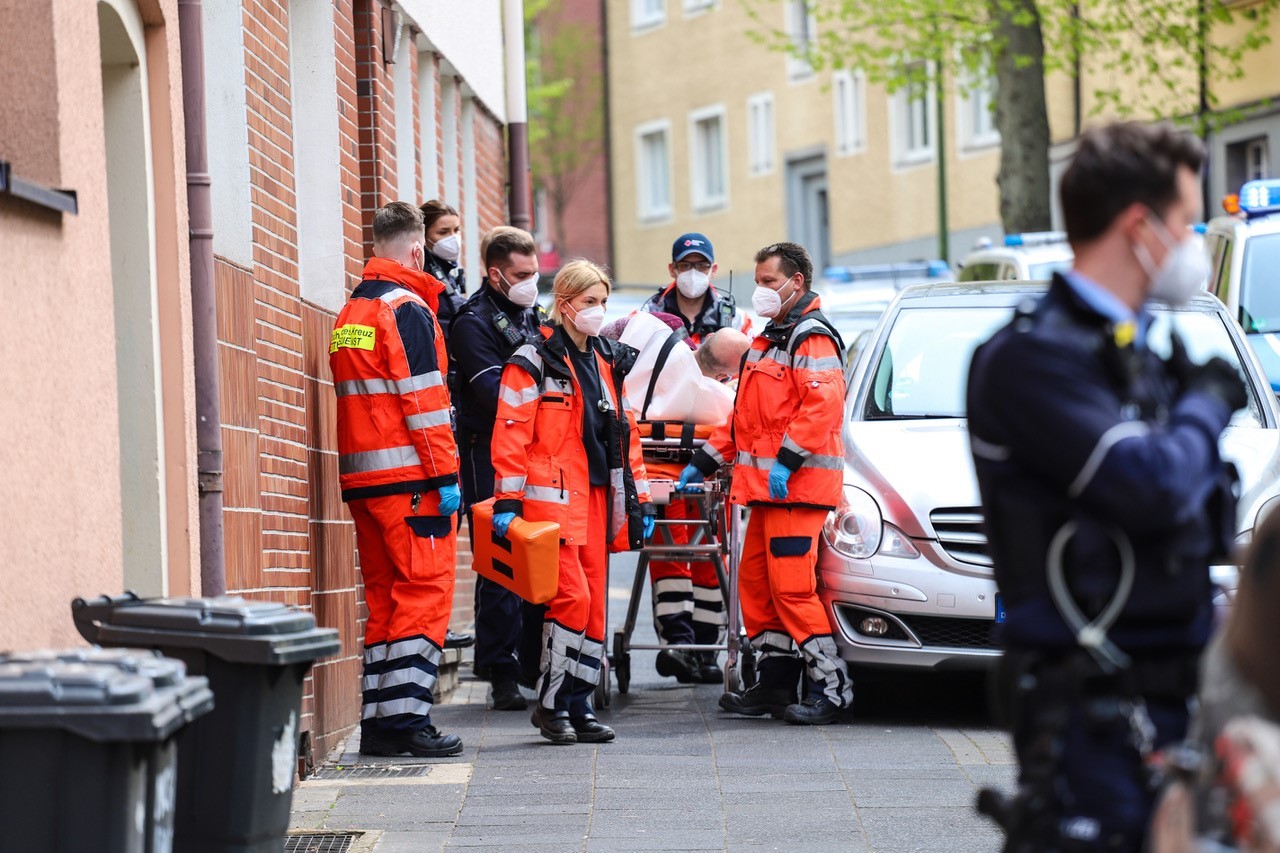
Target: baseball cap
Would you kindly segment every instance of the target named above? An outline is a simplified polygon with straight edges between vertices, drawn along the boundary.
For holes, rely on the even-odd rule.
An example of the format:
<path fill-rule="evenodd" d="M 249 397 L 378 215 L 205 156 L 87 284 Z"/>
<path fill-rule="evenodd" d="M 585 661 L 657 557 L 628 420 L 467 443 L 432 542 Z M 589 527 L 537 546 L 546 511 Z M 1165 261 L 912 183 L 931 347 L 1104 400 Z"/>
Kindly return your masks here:
<path fill-rule="evenodd" d="M 682 235 L 673 243 L 672 252 L 672 263 L 678 262 L 686 256 L 696 253 L 705 256 L 708 261 L 714 262 L 714 252 L 711 242 L 702 234 L 695 232 L 691 232 Z"/>

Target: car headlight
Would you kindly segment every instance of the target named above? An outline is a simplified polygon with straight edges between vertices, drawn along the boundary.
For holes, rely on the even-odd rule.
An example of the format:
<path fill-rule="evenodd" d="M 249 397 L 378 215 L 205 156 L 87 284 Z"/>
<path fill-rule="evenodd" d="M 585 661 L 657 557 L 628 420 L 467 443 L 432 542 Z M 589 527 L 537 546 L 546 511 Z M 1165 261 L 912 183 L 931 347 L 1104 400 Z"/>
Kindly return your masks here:
<path fill-rule="evenodd" d="M 843 493 L 844 499 L 842 505 L 829 515 L 824 527 L 824 536 L 828 544 L 840 554 L 856 559 L 866 559 L 875 554 L 881 543 L 883 522 L 878 506 L 872 497 L 860 489 L 846 486 Z"/>

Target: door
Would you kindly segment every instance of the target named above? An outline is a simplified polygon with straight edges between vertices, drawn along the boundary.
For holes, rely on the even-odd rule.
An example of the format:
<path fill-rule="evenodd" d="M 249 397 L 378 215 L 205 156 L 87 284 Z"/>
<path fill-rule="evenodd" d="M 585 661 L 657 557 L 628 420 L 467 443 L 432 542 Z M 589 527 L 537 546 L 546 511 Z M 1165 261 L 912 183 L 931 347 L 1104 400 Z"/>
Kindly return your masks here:
<path fill-rule="evenodd" d="M 824 153 L 790 158 L 787 165 L 788 214 L 788 238 L 808 249 L 814 263 L 815 277 L 831 262 L 827 171 Z"/>

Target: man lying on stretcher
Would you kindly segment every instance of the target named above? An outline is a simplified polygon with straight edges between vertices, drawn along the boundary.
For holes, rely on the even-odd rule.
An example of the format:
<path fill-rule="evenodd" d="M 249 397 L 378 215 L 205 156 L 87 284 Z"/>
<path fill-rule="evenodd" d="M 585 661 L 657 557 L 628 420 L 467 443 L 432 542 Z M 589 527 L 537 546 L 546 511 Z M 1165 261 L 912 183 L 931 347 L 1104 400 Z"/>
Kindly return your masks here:
<path fill-rule="evenodd" d="M 602 336 L 612 337 L 637 349 L 640 354 L 623 386 L 641 421 L 676 421 L 714 428 L 727 421 L 733 409 L 734 393 L 728 383 L 735 382 L 750 340 L 741 332 L 727 327 L 707 334 L 695 352 L 684 333 L 684 324 L 676 317 L 658 313 L 637 313 L 602 330 Z M 684 645 L 713 645 L 722 643 L 726 616 L 714 566 L 705 562 L 675 562 L 654 560 L 650 564 L 655 625 L 661 645 L 674 647 L 660 650 L 656 662 L 659 675 L 673 676 L 682 683 L 720 683 L 723 677 L 715 652 L 689 652 L 677 647 Z M 677 500 L 659 508 L 660 517 L 669 519 L 698 518 L 699 505 L 693 501 Z M 677 479 L 683 464 L 645 460 L 651 481 L 662 478 Z M 675 545 L 689 542 L 690 528 L 682 524 L 665 527 Z"/>

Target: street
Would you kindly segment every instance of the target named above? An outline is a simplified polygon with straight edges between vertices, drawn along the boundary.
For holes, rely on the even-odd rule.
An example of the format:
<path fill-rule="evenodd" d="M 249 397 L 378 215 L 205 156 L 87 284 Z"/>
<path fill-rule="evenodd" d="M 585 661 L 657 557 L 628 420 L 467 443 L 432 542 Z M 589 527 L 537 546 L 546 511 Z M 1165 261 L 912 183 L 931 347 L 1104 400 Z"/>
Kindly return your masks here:
<path fill-rule="evenodd" d="M 460 734 L 467 748 L 459 759 L 359 758 L 353 737 L 339 762 L 299 785 L 294 795 L 294 829 L 370 831 L 350 849 L 394 853 L 468 847 L 539 851 L 688 850 L 766 851 L 996 851 L 1000 840 L 992 824 L 972 811 L 976 790 L 985 785 L 1012 786 L 1015 768 L 1008 742 L 986 719 L 982 678 L 973 676 L 892 676 L 859 685 L 854 722 L 816 728 L 790 726 L 774 720 L 735 718 L 718 711 L 719 686 L 681 686 L 655 675 L 652 652 L 634 652 L 632 689 L 600 716 L 619 733 L 614 744 L 555 747 L 540 738 L 524 713 L 486 710 L 487 684 L 465 676 L 457 693 L 432 715 L 438 728 Z M 612 560 L 610 625 L 621 624 L 635 559 L 624 554 Z M 654 641 L 646 599 L 635 642 Z"/>

